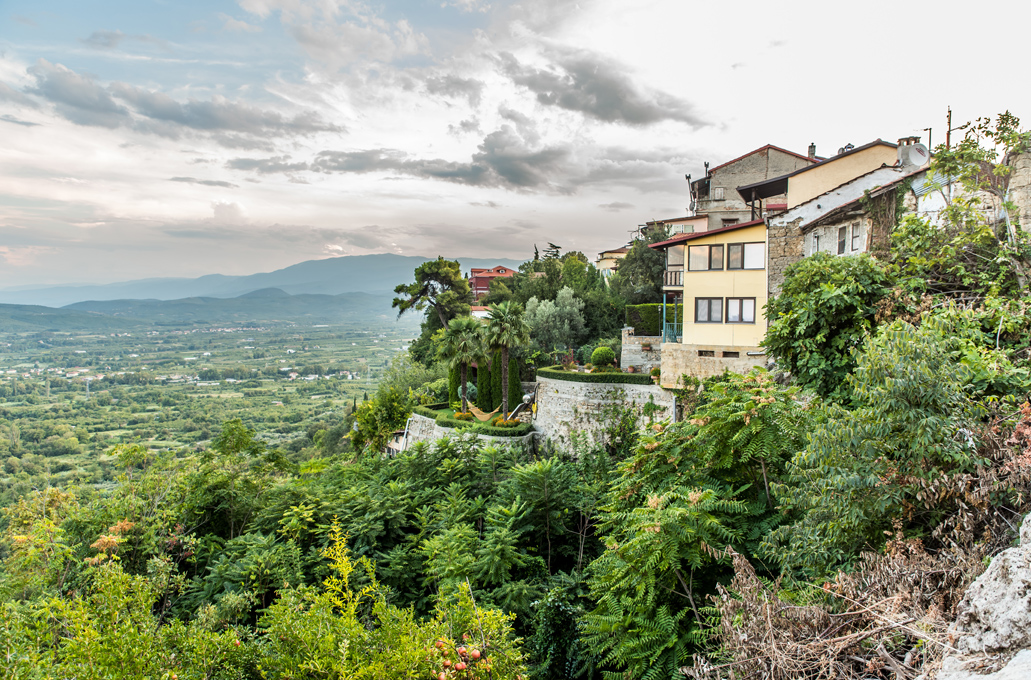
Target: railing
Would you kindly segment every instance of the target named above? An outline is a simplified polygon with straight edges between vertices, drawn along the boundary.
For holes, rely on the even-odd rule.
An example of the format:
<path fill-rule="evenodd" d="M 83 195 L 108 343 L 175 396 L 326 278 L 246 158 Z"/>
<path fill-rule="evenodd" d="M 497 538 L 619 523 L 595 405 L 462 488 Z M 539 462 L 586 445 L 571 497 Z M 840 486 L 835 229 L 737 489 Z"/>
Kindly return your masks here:
<path fill-rule="evenodd" d="M 664 287 L 679 287 L 683 286 L 683 269 L 677 269 L 673 270 L 664 270 L 664 279 L 663 283 Z"/>
<path fill-rule="evenodd" d="M 663 342 L 680 342 L 682 337 L 683 328 L 683 324 L 679 322 L 676 323 L 668 322 L 664 324 L 663 335 Z"/>

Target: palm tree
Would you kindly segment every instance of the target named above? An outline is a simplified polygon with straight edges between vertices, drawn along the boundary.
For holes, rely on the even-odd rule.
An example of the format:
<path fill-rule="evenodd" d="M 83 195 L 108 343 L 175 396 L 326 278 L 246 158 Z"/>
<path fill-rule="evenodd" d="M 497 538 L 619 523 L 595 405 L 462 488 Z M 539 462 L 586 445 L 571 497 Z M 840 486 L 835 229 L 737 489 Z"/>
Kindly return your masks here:
<path fill-rule="evenodd" d="M 460 316 L 451 320 L 445 333 L 442 353 L 448 360 L 450 368 L 458 367 L 460 371 L 461 394 L 462 400 L 462 413 L 467 412 L 467 382 L 466 378 L 468 365 L 481 359 L 483 355 L 483 326 L 479 320 L 470 316 Z"/>
<path fill-rule="evenodd" d="M 527 343 L 529 339 L 530 329 L 522 317 L 523 311 L 521 305 L 512 301 L 506 301 L 490 306 L 488 312 L 487 343 L 490 348 L 501 351 L 502 385 L 502 414 L 507 420 L 508 414 L 508 374 L 509 352 L 510 348 Z"/>

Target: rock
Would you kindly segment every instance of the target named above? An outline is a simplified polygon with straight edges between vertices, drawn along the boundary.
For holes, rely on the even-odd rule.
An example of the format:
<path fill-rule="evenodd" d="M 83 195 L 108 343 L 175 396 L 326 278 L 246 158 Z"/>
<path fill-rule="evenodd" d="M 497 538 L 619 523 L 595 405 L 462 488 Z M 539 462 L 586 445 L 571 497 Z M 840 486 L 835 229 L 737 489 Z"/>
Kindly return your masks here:
<path fill-rule="evenodd" d="M 1021 527 L 1019 547 L 1007 549 L 994 558 L 988 568 L 968 589 L 957 609 L 957 619 L 950 628 L 950 636 L 957 651 L 946 656 L 936 680 L 971 680 L 975 679 L 1011 680 L 1031 678 L 1031 515 L 1027 515 Z M 977 672 L 994 671 L 986 675 Z"/>

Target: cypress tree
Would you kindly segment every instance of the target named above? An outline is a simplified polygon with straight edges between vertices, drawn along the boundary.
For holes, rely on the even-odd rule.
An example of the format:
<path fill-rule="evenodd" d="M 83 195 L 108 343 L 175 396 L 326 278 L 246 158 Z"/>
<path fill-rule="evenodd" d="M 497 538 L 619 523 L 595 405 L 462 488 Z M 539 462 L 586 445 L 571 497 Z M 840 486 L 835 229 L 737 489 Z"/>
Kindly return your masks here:
<path fill-rule="evenodd" d="M 514 411 L 519 404 L 522 403 L 522 388 L 520 380 L 520 373 L 518 363 L 515 357 L 511 357 L 509 361 L 508 372 L 508 399 L 509 409 Z"/>
<path fill-rule="evenodd" d="M 478 362 L 477 369 L 477 405 L 481 410 L 488 411 L 492 410 L 490 406 L 491 399 L 490 380 L 490 371 L 487 359 L 483 359 Z"/>
<path fill-rule="evenodd" d="M 490 411 L 495 409 L 502 404 L 502 378 L 501 353 L 499 351 L 494 353 L 492 362 L 491 379 L 491 404 Z"/>
<path fill-rule="evenodd" d="M 460 372 L 458 368 L 453 368 L 449 370 L 448 383 L 448 403 L 451 404 L 460 400 Z"/>

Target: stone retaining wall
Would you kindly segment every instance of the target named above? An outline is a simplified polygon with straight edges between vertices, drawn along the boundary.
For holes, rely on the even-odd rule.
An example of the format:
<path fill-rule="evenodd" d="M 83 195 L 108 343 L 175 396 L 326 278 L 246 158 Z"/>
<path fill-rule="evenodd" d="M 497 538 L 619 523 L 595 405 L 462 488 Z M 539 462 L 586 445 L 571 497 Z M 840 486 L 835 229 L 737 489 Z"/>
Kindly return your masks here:
<path fill-rule="evenodd" d="M 633 408 L 637 412 L 640 425 L 644 419 L 643 410 L 646 404 L 653 403 L 658 407 L 651 415 L 653 421 L 675 420 L 676 402 L 675 395 L 656 386 L 615 383 L 591 383 L 539 378 L 536 418 L 534 424 L 542 436 L 561 446 L 569 448 L 574 434 L 600 443 L 623 407 Z"/>
<path fill-rule="evenodd" d="M 624 370 L 632 366 L 637 372 L 648 373 L 651 369 L 660 365 L 661 361 L 661 336 L 636 336 L 631 333 L 632 329 L 622 329 L 620 365 Z M 643 350 L 642 345 L 651 345 L 651 350 Z"/>
<path fill-rule="evenodd" d="M 683 387 L 680 376 L 686 375 L 700 379 L 722 374 L 726 370 L 743 374 L 757 366 L 762 367 L 767 365 L 768 358 L 765 354 L 749 356 L 747 352 L 765 352 L 762 347 L 735 347 L 734 351 L 738 351 L 738 357 L 728 357 L 724 355 L 725 346 L 707 345 L 695 345 L 676 343 L 664 343 L 662 347 L 661 386 L 669 388 Z M 701 356 L 707 351 L 713 356 Z"/>

